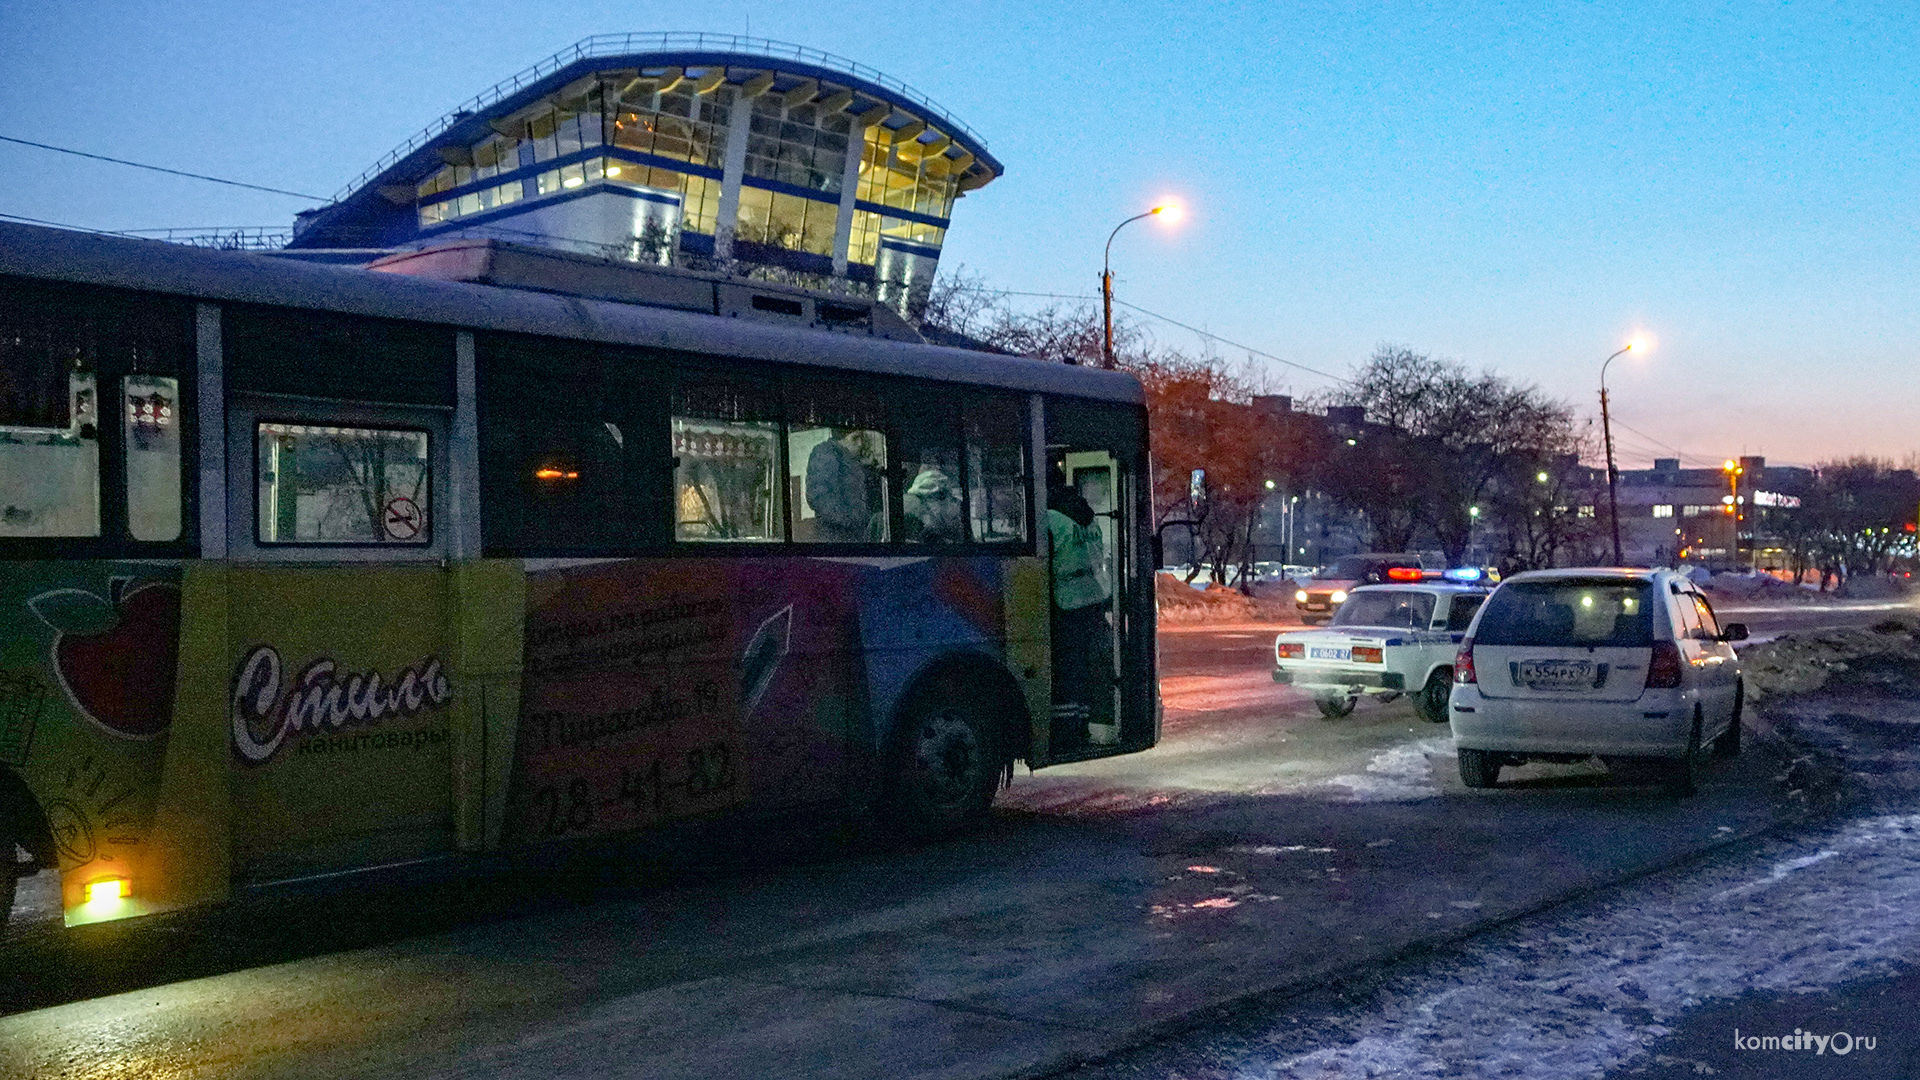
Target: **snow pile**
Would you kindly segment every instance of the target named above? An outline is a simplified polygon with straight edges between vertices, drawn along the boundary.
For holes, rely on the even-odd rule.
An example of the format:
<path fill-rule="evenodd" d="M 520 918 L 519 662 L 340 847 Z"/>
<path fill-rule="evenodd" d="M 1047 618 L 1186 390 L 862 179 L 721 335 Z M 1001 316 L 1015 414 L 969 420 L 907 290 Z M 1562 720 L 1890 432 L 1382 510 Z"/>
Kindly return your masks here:
<path fill-rule="evenodd" d="M 1401 744 L 1373 757 L 1363 774 L 1344 774 L 1325 781 L 1328 785 L 1347 789 L 1351 802 L 1406 802 L 1431 798 L 1438 795 L 1430 755 L 1451 756 L 1454 751 L 1453 740 L 1449 737 Z"/>
<path fill-rule="evenodd" d="M 1714 575 L 1703 584 L 1714 599 L 1724 602 L 1809 602 L 1820 598 L 1817 592 L 1782 580 L 1769 574 L 1759 573 L 1738 574 L 1722 572 Z"/>
<path fill-rule="evenodd" d="M 1233 589 L 1212 585 L 1203 590 L 1193 588 L 1173 575 L 1162 572 L 1155 575 L 1155 594 L 1160 622 L 1179 624 L 1234 622 L 1281 621 L 1293 617 L 1294 609 L 1290 600 L 1254 598 L 1248 597 Z"/>
<path fill-rule="evenodd" d="M 1822 688 L 1834 674 L 1848 671 L 1851 665 L 1864 659 L 1881 657 L 1920 664 L 1920 617 L 1901 613 L 1866 627 L 1841 628 L 1791 635 L 1742 649 L 1740 657 L 1749 702 L 1768 696 L 1807 693 Z"/>

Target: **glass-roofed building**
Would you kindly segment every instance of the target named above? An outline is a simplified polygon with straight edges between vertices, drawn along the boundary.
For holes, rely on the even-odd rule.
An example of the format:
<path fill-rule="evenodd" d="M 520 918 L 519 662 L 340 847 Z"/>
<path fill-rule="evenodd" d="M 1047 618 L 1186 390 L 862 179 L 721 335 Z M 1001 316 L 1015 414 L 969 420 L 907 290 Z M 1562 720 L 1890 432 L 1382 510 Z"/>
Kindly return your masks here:
<path fill-rule="evenodd" d="M 475 238 L 542 246 L 639 263 L 730 273 L 875 296 L 903 309 L 930 285 L 956 200 L 1004 171 L 977 135 L 935 103 L 897 79 L 833 55 L 782 43 L 724 35 L 662 33 L 594 36 L 477 96 L 368 169 L 329 206 L 300 215 L 289 249 L 404 249 Z"/>

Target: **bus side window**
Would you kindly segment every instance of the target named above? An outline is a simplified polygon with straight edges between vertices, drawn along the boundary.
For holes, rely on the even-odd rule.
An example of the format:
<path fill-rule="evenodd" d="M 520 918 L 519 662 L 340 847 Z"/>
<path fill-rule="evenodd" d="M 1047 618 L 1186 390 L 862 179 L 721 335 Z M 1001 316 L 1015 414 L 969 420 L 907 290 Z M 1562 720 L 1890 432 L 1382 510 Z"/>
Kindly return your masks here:
<path fill-rule="evenodd" d="M 885 542 L 890 531 L 887 504 L 889 464 L 884 405 L 877 395 L 845 383 L 809 380 L 789 384 L 786 397 L 789 485 L 787 504 L 792 511 L 791 538 L 798 542 L 831 543 Z"/>
<path fill-rule="evenodd" d="M 671 432 L 674 467 L 674 538 L 683 541 L 776 541 L 784 539 L 783 483 L 779 482 L 780 450 L 779 397 L 767 389 L 771 379 L 758 382 L 692 373 L 672 394 Z"/>
<path fill-rule="evenodd" d="M 902 506 L 899 540 L 913 544 L 958 544 L 965 540 L 961 426 L 950 402 L 940 402 L 927 395 L 925 400 L 913 400 L 896 412 L 896 428 L 899 434 L 898 480 Z"/>
<path fill-rule="evenodd" d="M 973 540 L 985 543 L 1023 541 L 1027 540 L 1027 511 L 1030 497 L 1026 472 L 1026 412 L 1018 400 L 985 398 L 968 402 L 965 412 L 969 516 Z"/>
<path fill-rule="evenodd" d="M 430 543 L 429 433 L 417 430 L 263 421 L 254 424 L 258 490 L 255 541 L 260 544 L 387 544 L 426 545 Z"/>
<path fill-rule="evenodd" d="M 181 441 L 179 415 L 179 380 L 167 376 L 133 375 L 123 381 L 124 416 L 123 427 L 125 453 L 129 532 L 133 539 L 143 541 L 170 541 L 180 539 L 182 524 Z"/>
<path fill-rule="evenodd" d="M 96 537 L 102 534 L 96 371 L 97 332 L 81 315 L 36 303 L 37 295 L 0 295 L 0 537 Z"/>

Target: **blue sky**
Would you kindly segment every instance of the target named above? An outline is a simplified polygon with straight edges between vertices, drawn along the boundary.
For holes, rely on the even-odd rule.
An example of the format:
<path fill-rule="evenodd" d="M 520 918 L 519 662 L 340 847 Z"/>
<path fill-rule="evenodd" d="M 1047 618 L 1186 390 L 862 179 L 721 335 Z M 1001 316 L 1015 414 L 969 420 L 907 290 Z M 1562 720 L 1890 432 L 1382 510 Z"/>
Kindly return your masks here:
<path fill-rule="evenodd" d="M 1920 17 L 1906 6 L 1816 4 L 1060 4 L 1044 0 L 847 7 L 721 1 L 704 5 L 583 2 L 50 4 L 0 1 L 0 133 L 327 196 L 445 109 L 589 33 L 660 30 L 750 32 L 841 53 L 916 85 L 984 136 L 1008 174 L 959 203 L 944 257 L 1009 290 L 1090 294 L 1108 229 L 1168 193 L 1192 207 L 1179 229 L 1133 225 L 1114 246 L 1119 296 L 1311 368 L 1341 372 L 1384 342 L 1402 343 L 1529 382 L 1592 411 L 1600 360 L 1636 331 L 1657 341 L 1648 358 L 1617 361 L 1609 375 L 1626 467 L 1674 450 L 1703 463 L 1746 451 L 1796 463 L 1861 452 L 1899 458 L 1918 448 L 1916 185 Z M 0 144 L 1 212 L 99 228 L 284 224 L 303 203 Z M 1326 381 L 1273 366 L 1282 388 L 1309 394 Z M 1192 349 L 1193 335 L 1161 325 L 1162 341 Z"/>

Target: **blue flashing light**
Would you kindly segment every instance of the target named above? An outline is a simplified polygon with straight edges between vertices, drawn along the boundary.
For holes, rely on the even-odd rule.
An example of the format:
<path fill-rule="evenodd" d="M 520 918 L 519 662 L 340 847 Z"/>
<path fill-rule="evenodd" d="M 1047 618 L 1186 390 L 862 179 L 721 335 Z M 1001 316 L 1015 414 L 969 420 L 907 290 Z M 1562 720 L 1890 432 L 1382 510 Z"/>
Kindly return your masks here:
<path fill-rule="evenodd" d="M 1476 582 L 1481 580 L 1485 573 L 1478 567 L 1459 567 L 1445 570 L 1443 576 L 1446 580 L 1465 582 Z"/>

